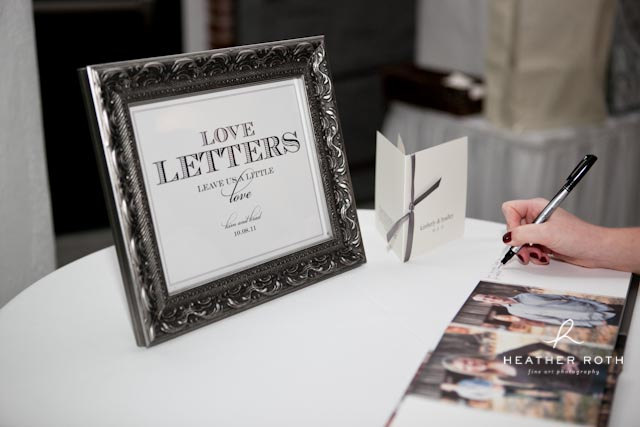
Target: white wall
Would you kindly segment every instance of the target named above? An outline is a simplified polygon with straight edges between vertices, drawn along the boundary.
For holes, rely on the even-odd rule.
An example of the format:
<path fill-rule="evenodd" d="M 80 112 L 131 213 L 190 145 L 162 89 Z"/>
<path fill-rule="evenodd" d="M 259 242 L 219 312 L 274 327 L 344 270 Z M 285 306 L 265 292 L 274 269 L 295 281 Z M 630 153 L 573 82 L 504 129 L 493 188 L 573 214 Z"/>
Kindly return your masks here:
<path fill-rule="evenodd" d="M 55 262 L 53 233 L 46 165 L 44 151 L 39 88 L 32 9 L 32 2 L 25 0 L 0 0 L 0 7 L 0 85 L 0 308 L 24 288 L 54 269 Z M 65 141 L 54 141 L 62 147 Z"/>

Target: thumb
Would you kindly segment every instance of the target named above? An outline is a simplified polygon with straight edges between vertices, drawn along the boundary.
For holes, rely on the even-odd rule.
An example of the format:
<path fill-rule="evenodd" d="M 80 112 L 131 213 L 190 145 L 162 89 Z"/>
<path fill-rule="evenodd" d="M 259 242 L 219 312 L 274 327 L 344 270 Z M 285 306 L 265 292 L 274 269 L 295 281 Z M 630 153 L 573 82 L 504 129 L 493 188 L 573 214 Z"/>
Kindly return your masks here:
<path fill-rule="evenodd" d="M 544 224 L 527 224 L 514 228 L 510 231 L 511 235 L 511 240 L 509 243 L 510 246 L 521 246 L 527 244 L 539 244 L 547 247 L 549 243 L 548 231 Z"/>

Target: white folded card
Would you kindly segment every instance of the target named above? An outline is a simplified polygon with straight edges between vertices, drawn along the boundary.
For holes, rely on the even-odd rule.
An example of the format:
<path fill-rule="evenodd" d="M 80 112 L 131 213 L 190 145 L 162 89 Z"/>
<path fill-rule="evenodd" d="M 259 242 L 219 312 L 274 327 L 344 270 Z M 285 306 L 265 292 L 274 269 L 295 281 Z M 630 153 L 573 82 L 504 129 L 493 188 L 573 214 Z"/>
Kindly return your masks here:
<path fill-rule="evenodd" d="M 377 141 L 375 196 L 376 227 L 384 235 L 393 251 L 406 262 L 411 256 L 423 253 L 443 243 L 463 236 L 466 207 L 467 175 L 467 137 L 461 138 L 407 155 L 399 136 L 396 146 L 378 132 Z"/>

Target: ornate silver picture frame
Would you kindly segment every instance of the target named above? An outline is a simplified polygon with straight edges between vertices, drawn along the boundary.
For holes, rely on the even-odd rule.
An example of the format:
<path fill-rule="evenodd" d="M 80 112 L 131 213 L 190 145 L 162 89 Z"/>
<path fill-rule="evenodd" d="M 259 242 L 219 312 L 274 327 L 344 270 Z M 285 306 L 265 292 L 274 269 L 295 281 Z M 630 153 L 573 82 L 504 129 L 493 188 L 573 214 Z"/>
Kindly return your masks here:
<path fill-rule="evenodd" d="M 79 70 L 90 121 L 130 313 L 138 346 L 151 346 L 288 293 L 366 262 L 334 94 L 328 67 L 323 36 L 187 54 L 90 66 Z"/>

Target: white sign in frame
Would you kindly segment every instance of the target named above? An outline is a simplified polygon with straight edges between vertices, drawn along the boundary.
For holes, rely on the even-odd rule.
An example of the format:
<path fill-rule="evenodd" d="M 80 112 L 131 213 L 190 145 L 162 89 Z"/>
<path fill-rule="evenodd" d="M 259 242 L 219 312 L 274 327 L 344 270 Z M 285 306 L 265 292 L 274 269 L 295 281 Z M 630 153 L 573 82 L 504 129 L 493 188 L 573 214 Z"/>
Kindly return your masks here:
<path fill-rule="evenodd" d="M 189 54 L 92 66 L 80 70 L 107 200 L 136 339 L 139 345 L 153 345 L 364 263 L 365 259 L 334 95 L 322 36 L 302 39 Z"/>
<path fill-rule="evenodd" d="M 328 240 L 332 235 L 302 76 L 289 79 L 241 87 L 182 98 L 132 105 L 130 109 L 134 132 L 169 294 L 182 291 Z"/>

